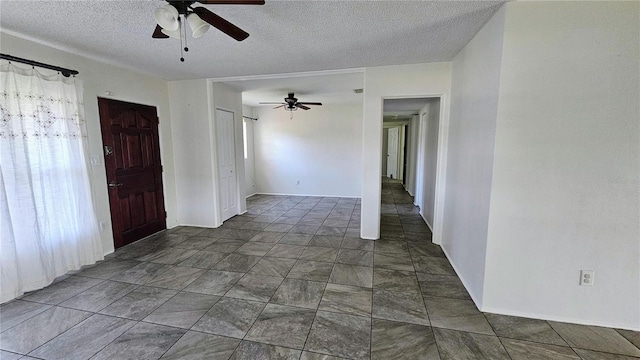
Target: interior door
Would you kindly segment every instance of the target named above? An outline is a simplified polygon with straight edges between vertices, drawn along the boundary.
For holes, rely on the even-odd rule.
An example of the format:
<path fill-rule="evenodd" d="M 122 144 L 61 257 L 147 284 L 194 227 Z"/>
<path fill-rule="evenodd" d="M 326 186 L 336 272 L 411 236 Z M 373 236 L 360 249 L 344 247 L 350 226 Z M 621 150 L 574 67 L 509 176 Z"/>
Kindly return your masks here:
<path fill-rule="evenodd" d="M 158 119 L 155 107 L 102 98 L 98 98 L 106 171 L 115 249 L 167 228 L 164 204 L 162 177 L 158 131 Z"/>
<path fill-rule="evenodd" d="M 395 179 L 397 178 L 398 162 L 398 155 L 399 133 L 399 127 L 394 127 L 388 129 L 388 146 L 387 169 L 387 177 Z"/>
<path fill-rule="evenodd" d="M 238 194 L 236 175 L 235 141 L 234 124 L 234 113 L 220 109 L 216 109 L 216 121 L 218 158 L 219 192 L 221 221 L 224 221 L 238 214 L 238 206 L 237 202 Z"/>

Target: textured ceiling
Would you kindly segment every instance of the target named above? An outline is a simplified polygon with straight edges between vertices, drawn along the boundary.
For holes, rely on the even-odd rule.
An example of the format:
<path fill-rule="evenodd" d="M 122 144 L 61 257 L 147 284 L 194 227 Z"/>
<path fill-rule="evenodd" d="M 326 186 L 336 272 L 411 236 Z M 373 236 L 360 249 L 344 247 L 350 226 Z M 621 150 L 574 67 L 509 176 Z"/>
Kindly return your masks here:
<path fill-rule="evenodd" d="M 185 54 L 186 62 L 180 63 L 180 41 L 173 39 L 151 39 L 154 26 L 153 10 L 166 3 L 159 0 L 133 1 L 12 1 L 1 0 L 0 5 L 0 25 L 3 30 L 13 34 L 34 38 L 58 47 L 169 80 L 285 73 L 399 64 L 450 61 L 505 1 L 268 1 L 262 6 L 210 5 L 205 7 L 252 34 L 246 41 L 237 42 L 213 28 L 197 40 L 188 36 L 189 52 Z"/>

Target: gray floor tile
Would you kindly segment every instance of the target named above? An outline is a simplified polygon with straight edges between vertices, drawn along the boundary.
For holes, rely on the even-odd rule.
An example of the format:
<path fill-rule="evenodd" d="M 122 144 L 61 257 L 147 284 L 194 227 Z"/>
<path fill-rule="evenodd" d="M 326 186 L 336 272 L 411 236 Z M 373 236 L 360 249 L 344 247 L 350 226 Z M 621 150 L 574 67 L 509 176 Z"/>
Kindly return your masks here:
<path fill-rule="evenodd" d="M 220 298 L 219 296 L 200 294 L 185 292 L 180 292 L 159 307 L 144 319 L 145 322 L 149 322 L 164 325 L 187 329 L 192 327 L 207 311 L 209 311 Z"/>
<path fill-rule="evenodd" d="M 250 242 L 274 243 L 276 243 L 284 236 L 286 232 L 268 232 L 264 231 L 266 232 L 260 232 L 254 236 L 248 241 Z M 280 225 L 289 226 L 285 224 L 271 224 L 267 229 L 270 227 L 275 226 L 273 227 Z"/>
<path fill-rule="evenodd" d="M 328 247 L 339 248 L 342 242 L 343 238 L 342 236 L 320 235 L 315 235 L 309 243 L 308 246 Z"/>
<path fill-rule="evenodd" d="M 282 244 L 299 245 L 306 246 L 310 242 L 314 235 L 306 234 L 302 234 L 288 233 L 280 239 L 279 243 Z"/>
<path fill-rule="evenodd" d="M 159 264 L 153 263 L 144 262 L 129 269 L 123 272 L 112 277 L 111 280 L 129 283 L 138 284 L 142 284 L 172 268 L 170 265 Z"/>
<path fill-rule="evenodd" d="M 315 311 L 293 307 L 274 304 L 268 304 L 262 312 L 248 333 L 245 339 L 264 343 L 297 349 L 302 349 L 314 319 Z"/>
<path fill-rule="evenodd" d="M 91 358 L 93 360 L 130 359 L 142 360 L 145 359 L 157 359 L 165 353 L 187 330 L 183 330 L 165 326 L 140 322 L 131 328 Z"/>
<path fill-rule="evenodd" d="M 7 330 L 0 333 L 0 349 L 23 354 L 26 354 L 83 321 L 93 314 L 88 312 L 58 307 L 53 307 L 20 323 Z"/>
<path fill-rule="evenodd" d="M 434 257 L 445 258 L 445 255 L 440 246 L 437 245 L 425 240 L 420 242 L 408 242 L 409 251 L 412 257 L 418 257 L 422 256 L 427 257 Z"/>
<path fill-rule="evenodd" d="M 180 248 L 174 248 L 170 247 L 164 249 L 160 252 L 151 258 L 146 260 L 153 263 L 165 264 L 170 265 L 175 265 L 187 259 L 196 253 L 197 253 L 197 250 Z M 207 238 L 203 239 L 212 240 Z"/>
<path fill-rule="evenodd" d="M 216 239 L 208 237 L 200 236 L 195 236 L 190 238 L 174 246 L 178 248 L 201 250 L 214 243 Z"/>
<path fill-rule="evenodd" d="M 567 342 L 569 346 L 589 350 L 598 351 L 630 356 L 640 357 L 640 350 L 625 338 L 613 329 L 600 327 L 573 324 L 556 322 L 549 322 L 553 329 Z"/>
<path fill-rule="evenodd" d="M 579 355 L 582 360 L 637 360 L 637 357 L 626 356 L 600 352 L 585 350 L 577 348 L 573 350 Z"/>
<path fill-rule="evenodd" d="M 5 360 L 17 360 L 23 358 L 23 356 L 24 355 L 11 352 L 3 351 L 5 350 L 0 350 L 0 359 Z"/>
<path fill-rule="evenodd" d="M 212 244 L 207 247 L 203 250 L 223 253 L 231 253 L 247 242 L 248 241 L 237 239 L 232 239 L 220 238 Z"/>
<path fill-rule="evenodd" d="M 308 351 L 303 351 L 300 360 L 340 360 L 345 358 L 341 358 L 329 355 L 310 352 Z"/>
<path fill-rule="evenodd" d="M 82 270 L 78 275 L 94 278 L 104 279 L 108 279 L 121 273 L 141 263 L 134 260 L 126 260 L 114 258 L 114 259 L 103 261 L 91 267 Z"/>
<path fill-rule="evenodd" d="M 322 225 L 320 227 L 316 233 L 316 235 L 321 235 L 340 236 L 340 237 L 344 236 L 347 229 L 346 227 L 335 227 Z"/>
<path fill-rule="evenodd" d="M 294 278 L 314 281 L 327 282 L 330 274 L 331 274 L 333 267 L 332 263 L 321 262 L 302 260 L 298 260 L 289 272 L 286 278 Z"/>
<path fill-rule="evenodd" d="M 373 284 L 373 267 L 339 264 L 335 264 L 329 278 L 330 283 L 363 287 L 371 288 Z"/>
<path fill-rule="evenodd" d="M 580 358 L 571 348 L 547 344 L 502 338 L 501 341 L 510 356 L 512 360 L 580 360 Z"/>
<path fill-rule="evenodd" d="M 162 356 L 162 360 L 228 360 L 238 345 L 240 340 L 197 332 L 189 331 L 184 335 Z"/>
<path fill-rule="evenodd" d="M 214 269 L 223 271 L 236 272 L 240 272 L 245 273 L 251 269 L 260 259 L 260 256 L 256 256 L 237 254 L 230 254 L 216 265 Z"/>
<path fill-rule="evenodd" d="M 295 224 L 290 231 L 290 233 L 297 234 L 308 234 L 315 235 L 319 228 L 319 226 L 311 225 L 303 225 Z"/>
<path fill-rule="evenodd" d="M 372 299 L 372 290 L 368 288 L 357 287 L 345 285 L 334 284 L 328 283 L 318 309 L 326 311 L 343 313 L 368 317 L 371 315 Z"/>
<path fill-rule="evenodd" d="M 457 276 L 440 275 L 421 273 L 416 273 L 420 284 L 420 288 L 423 294 L 427 296 L 444 297 L 463 299 L 471 299 L 468 293 L 460 280 Z"/>
<path fill-rule="evenodd" d="M 202 250 L 187 259 L 178 264 L 178 266 L 193 267 L 203 269 L 210 269 L 229 254 L 224 253 Z"/>
<path fill-rule="evenodd" d="M 282 277 L 286 277 L 296 261 L 295 259 L 291 259 L 270 257 L 265 257 L 260 260 L 250 269 L 248 273 L 269 276 Z"/>
<path fill-rule="evenodd" d="M 107 280 L 61 303 L 60 306 L 72 308 L 87 311 L 96 312 L 107 306 L 134 290 L 138 285 L 112 281 Z"/>
<path fill-rule="evenodd" d="M 409 255 L 407 245 L 405 241 L 397 241 L 381 240 L 383 239 L 375 241 L 375 252 L 392 254 Z"/>
<path fill-rule="evenodd" d="M 637 347 L 639 347 L 640 349 L 640 331 L 636 331 L 628 330 L 617 329 L 618 334 L 619 333 Z"/>
<path fill-rule="evenodd" d="M 274 244 L 272 243 L 252 242 L 248 242 L 237 249 L 234 253 L 239 254 L 255 256 L 259 256 L 259 257 L 263 256 L 270 251 Z"/>
<path fill-rule="evenodd" d="M 374 253 L 371 251 L 360 250 L 356 250 L 341 248 L 338 253 L 336 260 L 336 263 L 345 264 L 364 266 L 373 266 Z"/>
<path fill-rule="evenodd" d="M 342 242 L 341 247 L 347 249 L 357 250 L 374 251 L 375 241 L 371 240 L 365 240 L 358 237 L 345 237 Z"/>
<path fill-rule="evenodd" d="M 282 282 L 284 278 L 266 276 L 251 274 L 247 274 L 234 285 L 225 295 L 227 297 L 237 298 L 256 301 L 268 302 L 271 297 Z"/>
<path fill-rule="evenodd" d="M 242 342 L 231 358 L 231 360 L 256 360 L 261 359 L 268 360 L 266 359 L 283 360 L 298 360 L 302 351 L 283 347 L 271 345 L 248 341 L 242 341 Z"/>
<path fill-rule="evenodd" d="M 248 230 L 262 231 L 263 230 L 271 223 L 267 222 L 264 222 L 250 221 L 252 222 L 248 222 L 244 225 L 243 225 L 241 229 Z"/>
<path fill-rule="evenodd" d="M 72 276 L 64 280 L 53 284 L 45 288 L 28 294 L 21 298 L 23 300 L 32 301 L 49 304 L 56 305 L 92 287 L 102 282 L 104 280 L 77 276 Z"/>
<path fill-rule="evenodd" d="M 136 323 L 134 321 L 96 314 L 71 329 L 30 353 L 31 356 L 47 359 L 51 359 L 80 360 L 87 359 L 99 351 L 132 327 Z"/>
<path fill-rule="evenodd" d="M 301 217 L 295 216 L 282 216 L 275 221 L 274 224 L 281 224 L 292 225 L 292 226 L 298 223 L 301 219 Z"/>
<path fill-rule="evenodd" d="M 182 290 L 206 272 L 206 270 L 187 267 L 179 267 L 175 266 L 160 274 L 154 277 L 144 285 L 177 290 Z"/>
<path fill-rule="evenodd" d="M 432 329 L 426 326 L 377 319 L 373 319 L 372 329 L 371 350 L 371 360 L 402 360 L 406 359 L 419 360 L 438 360 L 440 359 Z"/>
<path fill-rule="evenodd" d="M 496 335 L 489 323 L 471 300 L 467 300 L 433 297 L 425 297 L 424 299 L 432 326 L 442 328 L 479 333 L 489 335 Z"/>
<path fill-rule="evenodd" d="M 446 275 L 450 275 L 457 276 L 453 268 L 449 263 L 448 259 L 440 257 L 429 257 L 416 255 L 412 255 L 414 269 L 418 272 L 422 272 L 434 274 Z"/>
<path fill-rule="evenodd" d="M 334 262 L 337 256 L 338 250 L 334 248 L 320 247 L 316 247 L 308 246 L 300 256 L 299 258 L 303 260 L 315 261 L 326 262 Z"/>
<path fill-rule="evenodd" d="M 201 276 L 184 289 L 185 291 L 222 296 L 238 282 L 244 275 L 243 273 L 212 270 L 208 270 Z"/>
<path fill-rule="evenodd" d="M 510 358 L 500 341 L 497 337 L 493 336 L 463 332 L 452 330 L 433 328 L 433 330 L 442 360 L 509 360 Z"/>
<path fill-rule="evenodd" d="M 404 271 L 380 268 L 374 268 L 374 272 L 373 285 L 374 289 L 403 292 L 412 292 L 419 293 L 420 289 L 416 277 L 416 273 Z"/>
<path fill-rule="evenodd" d="M 317 282 L 295 279 L 285 279 L 272 297 L 270 302 L 283 305 L 293 306 L 313 309 L 317 308 L 323 295 L 325 289 L 326 283 L 322 282 Z"/>
<path fill-rule="evenodd" d="M 207 230 L 206 228 L 198 227 L 184 226 L 182 226 L 175 230 L 175 234 L 187 235 L 188 236 L 195 236 L 200 234 Z"/>
<path fill-rule="evenodd" d="M 547 322 L 543 320 L 531 319 L 495 314 L 485 313 L 485 318 L 488 320 L 496 334 L 500 337 L 523 340 L 562 346 L 568 346 L 566 342 L 555 332 Z M 428 311 L 429 309 L 429 303 L 426 298 Z"/>
<path fill-rule="evenodd" d="M 263 230 L 266 232 L 272 232 L 281 233 L 283 234 L 291 230 L 293 226 L 293 224 L 278 223 L 272 223 Z"/>
<path fill-rule="evenodd" d="M 237 338 L 243 338 L 266 305 L 265 303 L 229 298 L 221 298 L 193 327 L 193 330 L 225 336 Z"/>
<path fill-rule="evenodd" d="M 102 314 L 126 318 L 136 320 L 141 320 L 152 312 L 172 297 L 178 293 L 174 290 L 151 287 L 141 286 L 100 311 L 98 311 Z"/>
<path fill-rule="evenodd" d="M 51 305 L 31 302 L 20 300 L 14 300 L 0 306 L 0 332 L 19 324 L 51 308 Z"/>
<path fill-rule="evenodd" d="M 384 268 L 396 270 L 407 271 L 414 271 L 414 267 L 411 258 L 404 255 L 397 254 L 375 253 L 374 262 L 374 266 L 378 268 Z"/>
<path fill-rule="evenodd" d="M 285 244 L 277 243 L 266 255 L 267 257 L 271 257 L 292 259 L 296 259 L 305 251 L 305 246 Z"/>
<path fill-rule="evenodd" d="M 372 316 L 376 318 L 425 325 L 429 326 L 429 318 L 422 299 L 420 295 L 415 293 L 404 293 L 379 290 L 373 290 Z"/>
<path fill-rule="evenodd" d="M 314 352 L 356 359 L 369 359 L 370 352 L 371 330 L 371 319 L 364 317 L 320 311 L 318 311 L 304 349 Z"/>

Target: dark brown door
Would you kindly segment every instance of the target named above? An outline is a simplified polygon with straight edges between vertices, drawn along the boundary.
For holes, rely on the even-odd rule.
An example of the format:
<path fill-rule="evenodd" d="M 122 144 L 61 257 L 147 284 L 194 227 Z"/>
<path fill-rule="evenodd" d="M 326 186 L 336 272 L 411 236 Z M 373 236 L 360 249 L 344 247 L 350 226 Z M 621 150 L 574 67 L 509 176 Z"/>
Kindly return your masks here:
<path fill-rule="evenodd" d="M 115 248 L 121 247 L 166 228 L 166 215 L 164 206 L 161 163 L 159 145 L 157 112 L 155 107 L 101 98 L 98 98 L 106 170 Z"/>

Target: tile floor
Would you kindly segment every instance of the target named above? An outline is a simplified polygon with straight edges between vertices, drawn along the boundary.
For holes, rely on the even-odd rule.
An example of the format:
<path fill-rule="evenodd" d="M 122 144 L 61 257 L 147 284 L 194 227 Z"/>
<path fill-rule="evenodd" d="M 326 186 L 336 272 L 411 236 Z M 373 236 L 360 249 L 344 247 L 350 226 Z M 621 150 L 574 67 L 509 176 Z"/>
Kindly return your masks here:
<path fill-rule="evenodd" d="M 411 204 L 412 200 L 397 182 L 384 181 L 382 194 L 381 241 L 359 240 L 360 206 L 358 199 L 269 196 L 253 196 L 248 201 L 249 213 L 229 220 L 219 229 L 184 227 L 173 229 L 123 248 L 96 265 L 70 275 L 48 287 L 0 306 L 0 359 L 309 359 L 542 359 L 627 360 L 640 358 L 640 333 L 482 313 L 478 311 L 439 247 L 430 243 L 430 231 Z"/>

